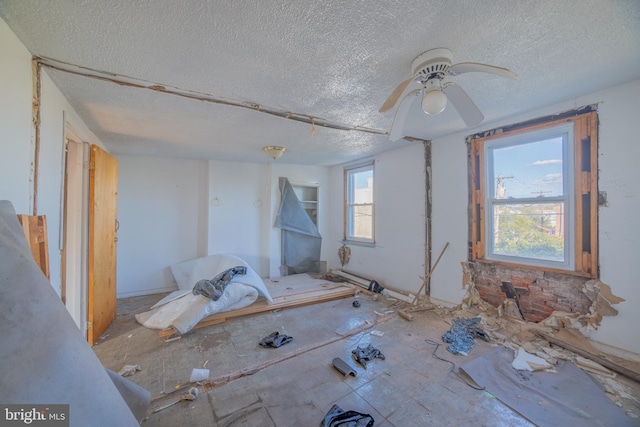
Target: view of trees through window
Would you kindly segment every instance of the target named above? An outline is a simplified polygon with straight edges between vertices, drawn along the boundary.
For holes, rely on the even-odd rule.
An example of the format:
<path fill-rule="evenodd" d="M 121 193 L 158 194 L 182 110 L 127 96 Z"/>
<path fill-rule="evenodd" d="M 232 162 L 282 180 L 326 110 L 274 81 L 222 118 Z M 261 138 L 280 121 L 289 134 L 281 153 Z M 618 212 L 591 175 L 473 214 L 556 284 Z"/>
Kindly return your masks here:
<path fill-rule="evenodd" d="M 494 207 L 494 253 L 499 255 L 514 256 L 563 262 L 564 258 L 564 214 L 563 203 L 547 203 L 543 204 L 499 205 Z"/>
<path fill-rule="evenodd" d="M 565 240 L 566 236 L 565 221 L 568 199 L 565 195 L 566 184 L 563 169 L 566 136 L 564 132 L 551 137 L 528 139 L 524 141 L 508 141 L 488 146 L 489 172 L 487 185 L 491 185 L 489 202 L 493 207 L 491 230 L 493 237 L 492 253 L 499 256 L 518 257 L 559 262 L 565 262 Z"/>

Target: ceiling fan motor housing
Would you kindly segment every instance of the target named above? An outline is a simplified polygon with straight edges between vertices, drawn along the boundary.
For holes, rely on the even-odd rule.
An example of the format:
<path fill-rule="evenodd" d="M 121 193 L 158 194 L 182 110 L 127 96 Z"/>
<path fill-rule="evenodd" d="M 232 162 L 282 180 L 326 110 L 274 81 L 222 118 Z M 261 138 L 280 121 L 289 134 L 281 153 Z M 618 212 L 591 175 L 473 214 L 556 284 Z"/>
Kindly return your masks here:
<path fill-rule="evenodd" d="M 414 59 L 411 65 L 412 75 L 418 75 L 418 80 L 425 81 L 434 78 L 443 79 L 445 75 L 448 71 L 452 64 L 452 55 L 451 51 L 445 48 L 436 48 L 423 53 Z"/>

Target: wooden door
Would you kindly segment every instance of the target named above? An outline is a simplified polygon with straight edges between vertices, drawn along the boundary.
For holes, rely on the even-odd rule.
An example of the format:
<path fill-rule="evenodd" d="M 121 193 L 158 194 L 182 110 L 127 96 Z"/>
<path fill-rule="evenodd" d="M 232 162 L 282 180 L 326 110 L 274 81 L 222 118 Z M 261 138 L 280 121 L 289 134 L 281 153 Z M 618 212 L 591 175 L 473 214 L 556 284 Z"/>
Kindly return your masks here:
<path fill-rule="evenodd" d="M 117 159 L 93 144 L 90 156 L 90 182 L 89 233 L 89 255 L 87 309 L 87 339 L 90 345 L 94 344 L 99 337 L 103 334 L 116 317 L 116 258 L 117 238 L 116 233 L 117 215 L 117 180 L 118 168 Z"/>

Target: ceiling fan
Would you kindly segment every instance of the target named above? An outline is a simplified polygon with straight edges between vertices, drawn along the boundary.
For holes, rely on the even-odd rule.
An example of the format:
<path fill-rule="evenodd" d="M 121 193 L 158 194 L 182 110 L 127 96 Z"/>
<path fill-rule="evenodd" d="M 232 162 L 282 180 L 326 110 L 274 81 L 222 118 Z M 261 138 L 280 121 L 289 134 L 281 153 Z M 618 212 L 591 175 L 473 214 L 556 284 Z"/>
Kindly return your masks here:
<path fill-rule="evenodd" d="M 450 81 L 444 82 L 445 77 L 458 75 L 469 72 L 483 72 L 518 80 L 519 76 L 509 69 L 480 63 L 470 62 L 457 63 L 452 65 L 452 52 L 445 48 L 436 48 L 423 53 L 414 59 L 411 65 L 412 77 L 404 81 L 397 86 L 379 110 L 382 113 L 390 110 L 396 105 L 412 82 L 418 83 L 421 88 L 412 90 L 403 97 L 396 112 L 390 134 L 390 140 L 395 141 L 403 137 L 402 132 L 409 111 L 417 98 L 421 97 L 421 105 L 424 112 L 430 115 L 437 115 L 445 109 L 449 100 L 453 105 L 467 126 L 476 126 L 485 118 L 469 95 L 456 83 Z"/>

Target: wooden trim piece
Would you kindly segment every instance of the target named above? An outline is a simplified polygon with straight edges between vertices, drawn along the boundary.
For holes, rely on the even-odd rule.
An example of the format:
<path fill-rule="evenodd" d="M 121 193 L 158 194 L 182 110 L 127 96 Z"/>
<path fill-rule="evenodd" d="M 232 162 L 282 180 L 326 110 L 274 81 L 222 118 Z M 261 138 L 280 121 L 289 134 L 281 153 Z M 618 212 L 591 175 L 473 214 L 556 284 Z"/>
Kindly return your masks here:
<path fill-rule="evenodd" d="M 239 309 L 226 312 L 216 313 L 202 320 L 191 329 L 193 330 L 221 323 L 233 318 L 271 311 L 278 309 L 296 307 L 330 301 L 338 299 L 350 297 L 355 295 L 355 289 L 344 286 L 339 288 L 317 291 L 312 291 L 298 294 L 284 295 L 279 297 L 273 298 L 273 303 L 269 304 L 264 298 L 261 298 L 252 305 Z M 160 331 L 160 337 L 167 337 L 175 335 L 176 331 L 171 328 Z"/>
<path fill-rule="evenodd" d="M 577 354 L 593 361 L 605 367 L 615 371 L 636 381 L 640 382 L 640 373 L 619 364 L 605 357 L 593 353 L 575 345 L 568 343 L 542 331 L 534 331 L 537 335 L 553 344 L 554 344 L 571 351 Z"/>
<path fill-rule="evenodd" d="M 17 217 L 23 229 L 26 238 L 29 245 L 35 261 L 39 266 L 45 276 L 50 280 L 50 272 L 48 248 L 48 243 L 46 217 L 44 216 L 31 216 L 24 214 L 18 214 Z"/>

